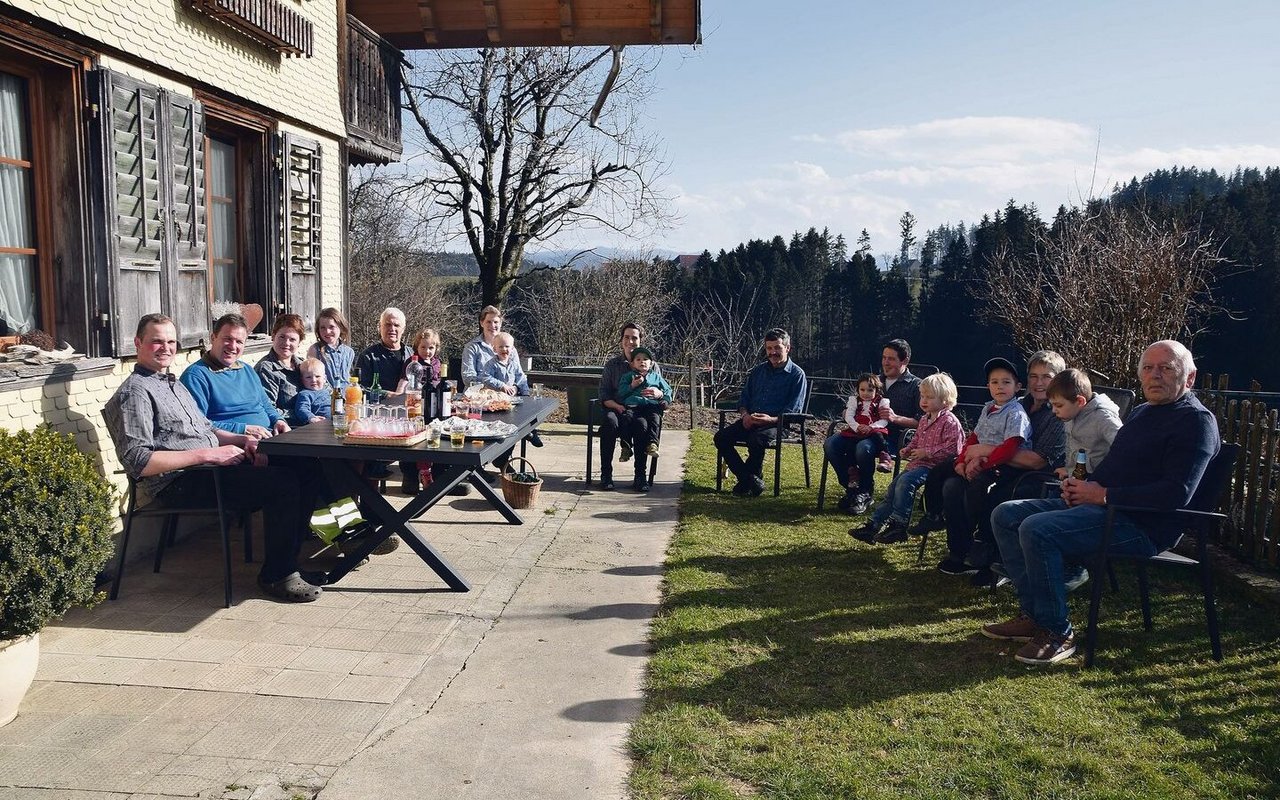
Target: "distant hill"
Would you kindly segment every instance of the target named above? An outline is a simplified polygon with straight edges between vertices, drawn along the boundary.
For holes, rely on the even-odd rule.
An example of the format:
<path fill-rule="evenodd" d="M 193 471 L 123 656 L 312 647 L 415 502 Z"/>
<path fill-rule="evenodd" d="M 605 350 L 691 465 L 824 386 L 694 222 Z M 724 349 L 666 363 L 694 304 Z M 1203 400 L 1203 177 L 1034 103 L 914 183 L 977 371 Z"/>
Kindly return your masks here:
<path fill-rule="evenodd" d="M 633 258 L 637 256 L 637 252 L 614 248 L 598 248 L 588 253 L 577 250 L 530 251 L 525 257 L 522 266 L 522 273 L 543 266 L 563 267 L 573 260 L 572 268 L 583 269 L 597 266 L 603 262 L 619 258 Z M 422 251 L 416 256 L 430 264 L 433 274 L 444 277 L 465 277 L 476 278 L 480 275 L 474 257 L 469 253 Z M 647 257 L 658 256 L 672 259 L 678 255 L 675 251 L 663 250 L 648 251 Z"/>
<path fill-rule="evenodd" d="M 534 259 L 555 267 L 564 266 L 573 260 L 572 266 L 576 269 L 583 269 L 597 266 L 603 262 L 621 258 L 634 258 L 638 256 L 649 258 L 656 256 L 671 259 L 678 255 L 677 251 L 665 250 L 656 250 L 646 251 L 642 254 L 636 251 L 618 248 L 599 247 L 585 253 L 580 250 L 561 250 L 531 251 L 525 260 Z"/>

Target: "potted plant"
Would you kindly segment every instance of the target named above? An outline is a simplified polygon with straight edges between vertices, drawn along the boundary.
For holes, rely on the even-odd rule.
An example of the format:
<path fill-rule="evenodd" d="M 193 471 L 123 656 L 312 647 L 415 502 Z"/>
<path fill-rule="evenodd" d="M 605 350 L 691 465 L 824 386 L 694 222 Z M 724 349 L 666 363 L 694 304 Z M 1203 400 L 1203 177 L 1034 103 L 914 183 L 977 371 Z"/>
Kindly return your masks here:
<path fill-rule="evenodd" d="M 117 514 L 113 486 L 101 475 L 92 460 L 76 448 L 74 438 L 42 425 L 34 431 L 0 432 L 0 726 L 11 721 L 35 674 L 38 658 L 38 632 L 76 604 L 90 604 L 99 598 L 95 593 L 95 576 L 114 553 L 113 535 Z"/>

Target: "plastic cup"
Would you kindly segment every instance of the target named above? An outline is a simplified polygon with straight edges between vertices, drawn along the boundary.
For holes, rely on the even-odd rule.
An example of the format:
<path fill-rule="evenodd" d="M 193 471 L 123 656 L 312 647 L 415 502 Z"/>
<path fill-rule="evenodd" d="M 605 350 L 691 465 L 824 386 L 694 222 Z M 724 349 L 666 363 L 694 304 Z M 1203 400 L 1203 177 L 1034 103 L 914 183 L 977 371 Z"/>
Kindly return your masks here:
<path fill-rule="evenodd" d="M 340 438 L 345 437 L 348 432 L 348 422 L 345 415 L 337 415 L 332 421 L 332 427 L 334 436 Z"/>
<path fill-rule="evenodd" d="M 453 447 L 464 447 L 466 437 L 465 430 L 460 429 L 458 430 L 454 430 L 450 432 L 450 442 Z"/>
<path fill-rule="evenodd" d="M 535 398 L 541 398 L 543 389 L 543 384 L 539 383 L 535 383 L 532 387 L 532 396 Z"/>
<path fill-rule="evenodd" d="M 427 444 L 431 447 L 439 447 L 441 443 L 441 432 L 439 428 L 435 427 L 428 427 L 427 432 Z"/>

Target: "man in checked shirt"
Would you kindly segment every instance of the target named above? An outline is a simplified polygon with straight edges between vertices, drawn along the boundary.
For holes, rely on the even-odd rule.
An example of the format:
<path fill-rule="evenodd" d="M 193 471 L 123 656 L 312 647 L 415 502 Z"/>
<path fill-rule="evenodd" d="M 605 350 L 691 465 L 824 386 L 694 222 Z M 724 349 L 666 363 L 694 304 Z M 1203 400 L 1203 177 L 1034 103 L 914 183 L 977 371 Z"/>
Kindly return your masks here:
<path fill-rule="evenodd" d="M 315 489 L 305 484 L 291 468 L 267 465 L 265 457 L 257 455 L 257 438 L 217 429 L 201 413 L 190 393 L 169 371 L 177 349 L 177 328 L 170 317 L 151 313 L 140 320 L 135 337 L 138 364 L 104 407 L 104 416 L 118 456 L 127 473 L 162 504 L 175 508 L 212 506 L 215 502 L 213 483 L 205 472 L 188 468 L 211 465 L 220 469 L 225 503 L 234 509 L 263 510 L 265 552 L 258 582 L 263 591 L 279 600 L 310 603 L 321 595 L 320 587 L 309 582 L 297 568 L 297 554 L 316 502 Z"/>

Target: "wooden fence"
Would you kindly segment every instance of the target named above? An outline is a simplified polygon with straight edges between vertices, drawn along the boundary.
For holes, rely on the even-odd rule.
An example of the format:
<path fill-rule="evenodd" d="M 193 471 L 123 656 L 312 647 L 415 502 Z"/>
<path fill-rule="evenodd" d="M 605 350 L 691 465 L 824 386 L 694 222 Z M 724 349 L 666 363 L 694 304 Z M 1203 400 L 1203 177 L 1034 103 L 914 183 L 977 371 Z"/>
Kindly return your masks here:
<path fill-rule="evenodd" d="M 1280 567 L 1280 508 L 1277 504 L 1277 493 L 1280 489 L 1280 413 L 1255 393 L 1232 393 L 1227 388 L 1227 376 L 1221 376 L 1215 381 L 1208 375 L 1197 395 L 1216 416 L 1223 441 L 1239 443 L 1241 450 L 1228 496 L 1222 501 L 1229 520 L 1222 530 L 1219 543 L 1247 561 Z"/>

